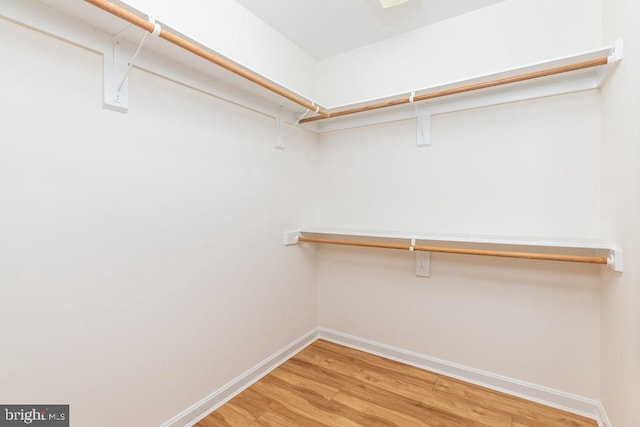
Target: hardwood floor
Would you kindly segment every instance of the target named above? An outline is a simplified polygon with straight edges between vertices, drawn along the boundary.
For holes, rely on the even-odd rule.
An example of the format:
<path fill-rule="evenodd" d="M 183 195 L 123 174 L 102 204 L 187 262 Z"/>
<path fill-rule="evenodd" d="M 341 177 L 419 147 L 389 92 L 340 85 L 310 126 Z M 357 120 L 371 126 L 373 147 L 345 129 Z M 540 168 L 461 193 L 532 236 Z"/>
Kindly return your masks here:
<path fill-rule="evenodd" d="M 245 427 L 386 426 L 412 427 L 417 426 L 462 426 L 466 427 L 483 426 L 516 427 L 553 426 L 597 426 L 596 421 L 406 365 L 322 340 L 318 340 L 198 423 L 197 427 L 213 427 L 228 426 Z"/>

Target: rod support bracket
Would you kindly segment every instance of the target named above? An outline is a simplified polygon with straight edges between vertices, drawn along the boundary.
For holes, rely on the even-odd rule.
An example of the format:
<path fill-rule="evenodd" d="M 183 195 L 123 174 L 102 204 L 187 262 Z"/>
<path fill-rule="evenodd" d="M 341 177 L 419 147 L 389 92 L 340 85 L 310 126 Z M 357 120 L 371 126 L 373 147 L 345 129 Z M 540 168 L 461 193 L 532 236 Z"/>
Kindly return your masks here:
<path fill-rule="evenodd" d="M 623 59 L 624 49 L 624 45 L 623 40 L 622 38 L 615 41 L 612 51 L 608 57 L 608 64 L 610 64 L 621 61 Z"/>
<path fill-rule="evenodd" d="M 624 47 L 623 38 L 616 40 L 607 58 L 607 66 L 597 71 L 596 75 L 597 81 L 597 87 L 603 86 L 610 76 L 613 70 L 623 58 L 624 52 Z"/>
<path fill-rule="evenodd" d="M 607 266 L 613 270 L 617 272 L 623 272 L 623 250 L 616 248 L 612 248 L 614 249 L 610 249 L 609 254 L 607 258 Z"/>
<path fill-rule="evenodd" d="M 298 231 L 294 231 L 292 232 L 285 232 L 284 237 L 284 245 L 287 246 L 294 245 L 299 243 L 298 239 L 301 237 L 301 233 Z"/>
<path fill-rule="evenodd" d="M 148 20 L 154 27 L 153 26 L 153 31 L 150 33 L 152 36 L 159 37 L 162 31 L 162 29 L 161 25 L 156 22 L 155 18 L 148 16 Z"/>

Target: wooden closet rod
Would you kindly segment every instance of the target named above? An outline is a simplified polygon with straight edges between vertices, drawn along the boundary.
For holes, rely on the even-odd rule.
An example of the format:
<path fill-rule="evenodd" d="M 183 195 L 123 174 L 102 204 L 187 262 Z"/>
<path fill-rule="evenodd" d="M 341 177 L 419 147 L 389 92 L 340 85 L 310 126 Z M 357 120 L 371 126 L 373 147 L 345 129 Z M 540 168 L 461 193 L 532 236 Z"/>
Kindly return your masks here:
<path fill-rule="evenodd" d="M 598 264 L 607 265 L 607 257 L 568 255 L 521 252 L 456 248 L 414 245 L 413 250 L 418 251 L 446 253 L 487 256 L 541 260 L 572 262 Z M 407 244 L 398 244 L 371 242 L 357 241 L 339 240 L 316 238 L 300 236 L 297 242 L 303 242 L 352 246 L 380 248 L 404 250 L 409 251 L 412 247 Z"/>
<path fill-rule="evenodd" d="M 250 81 L 295 103 L 313 112 L 317 112 L 320 117 L 329 117 L 329 113 L 325 109 L 282 88 L 277 85 L 262 78 L 186 40 L 162 28 L 159 37 L 231 72 Z M 152 33 L 154 30 L 154 24 L 145 19 L 134 14 L 125 9 L 105 0 L 83 0 L 142 29 Z"/>
<path fill-rule="evenodd" d="M 573 64 L 556 67 L 550 69 L 542 70 L 480 83 L 463 86 L 414 96 L 413 102 L 418 102 L 441 97 L 504 85 L 538 78 L 604 65 L 608 64 L 608 57 L 602 57 Z M 306 123 L 325 119 L 338 117 L 400 105 L 411 103 L 410 96 L 398 99 L 332 112 L 327 116 L 316 116 L 307 118 L 300 120 L 300 123 Z"/>

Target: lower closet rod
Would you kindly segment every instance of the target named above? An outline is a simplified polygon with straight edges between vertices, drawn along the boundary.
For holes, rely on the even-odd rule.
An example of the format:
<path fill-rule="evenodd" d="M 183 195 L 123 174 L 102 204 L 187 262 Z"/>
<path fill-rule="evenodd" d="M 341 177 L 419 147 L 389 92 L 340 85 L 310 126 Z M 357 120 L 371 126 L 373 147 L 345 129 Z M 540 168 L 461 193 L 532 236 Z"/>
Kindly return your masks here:
<path fill-rule="evenodd" d="M 502 257 L 528 259 L 572 262 L 598 264 L 607 265 L 607 257 L 586 256 L 554 254 L 548 254 L 524 252 L 517 252 L 490 250 L 473 249 L 415 245 L 412 250 L 417 251 L 447 253 L 473 255 Z M 405 244 L 397 244 L 359 241 L 339 240 L 316 238 L 300 236 L 298 242 L 344 245 L 349 246 L 369 247 L 380 248 L 404 250 L 411 251 L 411 245 Z"/>

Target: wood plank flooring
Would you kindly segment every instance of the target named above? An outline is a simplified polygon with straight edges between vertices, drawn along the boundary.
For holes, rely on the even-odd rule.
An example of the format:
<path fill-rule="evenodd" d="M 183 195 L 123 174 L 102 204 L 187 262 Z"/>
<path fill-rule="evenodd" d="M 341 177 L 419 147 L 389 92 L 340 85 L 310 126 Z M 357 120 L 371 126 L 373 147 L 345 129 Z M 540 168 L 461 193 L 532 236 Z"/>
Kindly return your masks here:
<path fill-rule="evenodd" d="M 485 426 L 508 427 L 569 426 L 579 427 L 598 426 L 594 420 L 565 412 L 359 351 L 322 340 L 318 340 L 198 423 L 197 427 L 308 427 L 332 426 L 337 427 L 364 426 L 370 427 L 385 426 L 413 427 L 423 426 L 444 427 L 455 426 L 466 427 Z"/>

